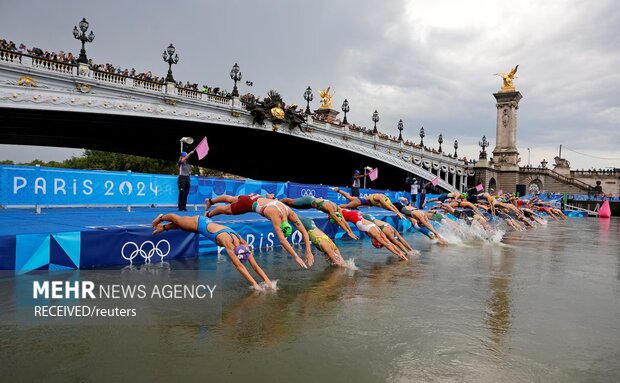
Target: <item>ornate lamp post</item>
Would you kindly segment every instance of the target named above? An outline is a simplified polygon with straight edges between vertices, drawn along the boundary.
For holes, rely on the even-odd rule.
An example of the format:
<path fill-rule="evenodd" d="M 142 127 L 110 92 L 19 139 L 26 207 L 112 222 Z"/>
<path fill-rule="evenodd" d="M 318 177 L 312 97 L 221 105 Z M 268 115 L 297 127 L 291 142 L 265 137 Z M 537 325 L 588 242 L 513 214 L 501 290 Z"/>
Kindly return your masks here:
<path fill-rule="evenodd" d="M 77 26 L 74 26 L 73 34 L 75 39 L 79 39 L 82 43 L 82 47 L 79 56 L 77 60 L 78 63 L 89 63 L 86 55 L 85 46 L 85 42 L 92 42 L 94 40 L 95 36 L 92 30 L 87 37 L 86 32 L 88 30 L 89 24 L 84 17 L 79 23 L 79 32 Z"/>
<path fill-rule="evenodd" d="M 162 56 L 163 60 L 169 64 L 169 67 L 168 72 L 166 78 L 166 82 L 175 82 L 175 81 L 173 77 L 171 68 L 172 64 L 177 64 L 179 60 L 178 54 L 175 54 L 175 48 L 172 43 L 171 43 L 167 49 L 163 52 Z"/>
<path fill-rule="evenodd" d="M 313 100 L 313 95 L 312 90 L 310 86 L 308 86 L 303 95 L 305 101 L 306 100 L 307 101 L 307 105 L 306 112 L 305 110 L 306 115 L 310 115 L 311 113 L 311 111 L 309 107 L 309 103 Z"/>
<path fill-rule="evenodd" d="M 421 127 L 419 134 L 420 138 L 421 138 L 420 145 L 423 149 L 424 147 L 423 139 L 425 136 L 425 131 L 423 127 Z"/>
<path fill-rule="evenodd" d="M 485 148 L 489 146 L 489 142 L 487 141 L 486 136 L 482 136 L 482 141 L 479 141 L 479 145 L 482 149 L 481 153 L 480 151 L 479 159 L 485 159 L 487 158 L 487 154 L 485 150 Z"/>
<path fill-rule="evenodd" d="M 458 146 L 458 142 L 456 139 L 454 142 L 454 147 L 455 151 L 454 156 L 456 158 L 458 158 L 457 152 Z"/>
<path fill-rule="evenodd" d="M 346 116 L 347 112 L 349 112 L 350 109 L 348 100 L 346 98 L 343 103 L 341 108 L 344 113 L 344 115 L 343 124 L 346 125 L 348 124 Z"/>
<path fill-rule="evenodd" d="M 442 134 L 440 134 L 438 139 L 439 147 L 438 152 L 441 153 L 442 153 L 442 148 L 441 146 L 443 142 L 443 138 Z"/>
<path fill-rule="evenodd" d="M 379 120 L 379 115 L 377 111 L 378 110 L 375 110 L 372 116 L 372 120 L 374 123 L 373 135 L 374 134 L 378 134 L 378 132 L 376 124 Z"/>
<path fill-rule="evenodd" d="M 234 81 L 234 85 L 233 89 L 232 94 L 233 97 L 237 96 L 238 98 L 239 94 L 237 87 L 237 82 L 241 80 L 242 78 L 242 74 L 240 71 L 239 67 L 236 62 L 231 70 L 230 74 L 230 78 Z"/>
<path fill-rule="evenodd" d="M 398 139 L 399 141 L 403 141 L 402 134 L 402 130 L 404 129 L 403 124 L 403 122 L 401 118 L 398 123 L 399 136 Z"/>

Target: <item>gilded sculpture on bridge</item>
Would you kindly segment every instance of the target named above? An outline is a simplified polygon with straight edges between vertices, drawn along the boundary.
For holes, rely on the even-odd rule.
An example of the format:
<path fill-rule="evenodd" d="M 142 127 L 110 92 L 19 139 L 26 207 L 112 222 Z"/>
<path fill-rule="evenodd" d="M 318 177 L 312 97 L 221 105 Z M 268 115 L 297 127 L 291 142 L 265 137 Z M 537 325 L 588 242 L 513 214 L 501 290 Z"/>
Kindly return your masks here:
<path fill-rule="evenodd" d="M 244 104 L 253 117 L 253 124 L 264 125 L 266 120 L 271 121 L 274 131 L 282 124 L 288 125 L 290 129 L 299 128 L 302 132 L 305 131 L 303 125 L 306 117 L 302 110 L 298 110 L 297 104 L 286 105 L 278 92 L 274 90 L 270 90 L 265 98 L 261 102 L 257 99 L 253 99 Z"/>
<path fill-rule="evenodd" d="M 510 72 L 506 73 L 497 73 L 493 74 L 502 77 L 503 81 L 503 85 L 500 90 L 501 91 L 515 91 L 515 88 L 513 82 L 516 77 L 516 73 L 519 65 L 516 65 Z"/>
<path fill-rule="evenodd" d="M 321 104 L 320 109 L 332 109 L 332 100 L 334 93 L 329 93 L 330 89 L 329 85 L 328 88 L 323 90 L 318 91 L 321 98 Z"/>

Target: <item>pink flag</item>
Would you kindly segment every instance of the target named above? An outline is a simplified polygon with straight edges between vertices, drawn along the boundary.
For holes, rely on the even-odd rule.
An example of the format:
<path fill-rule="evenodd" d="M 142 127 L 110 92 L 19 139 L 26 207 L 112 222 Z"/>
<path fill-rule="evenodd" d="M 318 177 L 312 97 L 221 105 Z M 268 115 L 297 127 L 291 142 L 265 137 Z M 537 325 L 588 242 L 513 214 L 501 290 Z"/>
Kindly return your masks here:
<path fill-rule="evenodd" d="M 440 179 L 438 176 L 436 177 L 432 180 L 431 179 L 431 183 L 433 186 L 437 186 L 439 183 Z"/>
<path fill-rule="evenodd" d="M 201 142 L 197 145 L 195 149 L 198 155 L 198 159 L 200 160 L 205 157 L 208 153 L 209 149 L 206 136 L 205 136 Z"/>
<path fill-rule="evenodd" d="M 480 184 L 476 186 L 476 191 L 479 192 L 483 190 L 484 190 L 484 186 L 481 184 Z"/>
<path fill-rule="evenodd" d="M 499 196 L 501 196 L 503 194 L 503 190 L 501 189 L 499 189 L 496 194 Z"/>
<path fill-rule="evenodd" d="M 375 181 L 378 177 L 378 167 L 376 168 L 374 168 L 368 175 L 371 181 Z"/>

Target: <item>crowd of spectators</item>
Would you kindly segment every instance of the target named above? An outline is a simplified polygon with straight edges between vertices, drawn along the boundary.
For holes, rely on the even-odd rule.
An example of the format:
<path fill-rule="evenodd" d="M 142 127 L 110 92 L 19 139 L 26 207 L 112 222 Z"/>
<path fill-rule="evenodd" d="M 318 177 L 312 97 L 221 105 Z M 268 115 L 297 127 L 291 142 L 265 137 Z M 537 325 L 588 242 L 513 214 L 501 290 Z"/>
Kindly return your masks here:
<path fill-rule="evenodd" d="M 4 39 L 0 39 L 0 50 L 9 51 L 44 59 L 72 65 L 77 65 L 77 58 L 71 53 L 65 53 L 64 51 L 54 52 L 45 51 L 36 47 L 29 49 L 22 43 L 18 46 L 12 41 L 7 41 Z M 134 68 L 129 69 L 127 68 L 123 69 L 110 63 L 102 64 L 94 63 L 92 59 L 88 59 L 88 64 L 91 69 L 100 72 L 108 73 L 157 83 L 161 84 L 165 84 L 165 76 L 160 76 L 154 75 L 151 71 L 139 72 Z M 229 97 L 230 93 L 227 90 L 216 87 L 212 88 L 205 85 L 199 88 L 198 84 L 194 83 L 178 81 L 177 87 L 225 97 Z"/>
<path fill-rule="evenodd" d="M 39 48 L 28 49 L 23 43 L 18 46 L 12 41 L 7 42 L 5 39 L 0 39 L 0 50 L 10 51 L 59 62 L 73 65 L 77 64 L 76 57 L 70 52 L 65 54 L 64 51 L 54 52 L 44 51 Z M 165 76 L 155 76 L 151 71 L 141 72 L 137 72 L 135 68 L 127 69 L 123 69 L 119 66 L 115 66 L 109 63 L 103 64 L 95 64 L 90 58 L 88 63 L 92 70 L 163 84 L 165 83 Z M 177 81 L 177 87 L 195 91 L 207 94 L 211 94 L 224 97 L 230 97 L 231 93 L 226 90 L 219 87 L 210 87 L 203 84 L 201 88 L 197 83 Z M 328 122 L 336 125 L 343 125 L 341 120 L 327 114 L 314 114 L 313 118 L 317 120 Z M 373 134 L 373 129 L 369 129 L 355 124 L 350 124 L 348 129 L 371 135 Z M 258 102 L 258 98 L 250 93 L 240 96 L 241 102 Z M 377 134 L 380 138 L 392 140 L 397 142 L 399 138 L 380 132 Z M 406 139 L 403 144 L 409 146 L 416 148 L 421 149 L 422 147 Z M 434 149 L 424 148 L 424 150 L 437 154 L 441 153 Z M 450 153 L 447 157 L 453 157 Z"/>
<path fill-rule="evenodd" d="M 431 152 L 435 154 L 442 154 L 437 149 L 425 147 L 408 140 L 404 140 L 403 143 L 404 145 L 423 150 Z M 355 124 L 351 124 L 347 126 L 351 131 L 361 132 L 366 134 L 373 135 L 373 129 L 369 129 L 365 127 L 359 126 Z M 397 137 L 393 136 L 380 132 L 377 133 L 380 138 L 387 139 L 397 142 L 399 141 Z M 453 154 L 449 153 L 444 155 L 450 158 L 457 158 Z M 320 115 L 315 114 L 314 118 L 319 120 L 323 120 Z M 465 157 L 460 159 L 461 160 L 467 162 L 467 160 Z M 343 125 L 337 120 L 339 125 Z"/>

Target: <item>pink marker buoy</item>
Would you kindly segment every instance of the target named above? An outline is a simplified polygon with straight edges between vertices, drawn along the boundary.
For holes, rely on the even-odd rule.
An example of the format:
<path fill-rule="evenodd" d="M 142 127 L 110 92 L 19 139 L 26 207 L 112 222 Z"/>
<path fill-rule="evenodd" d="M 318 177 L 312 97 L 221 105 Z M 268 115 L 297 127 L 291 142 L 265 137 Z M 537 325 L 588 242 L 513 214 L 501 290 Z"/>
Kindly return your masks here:
<path fill-rule="evenodd" d="M 601 218 L 610 218 L 611 216 L 611 211 L 609 203 L 609 201 L 605 201 L 601 207 L 598 212 L 598 217 Z"/>

